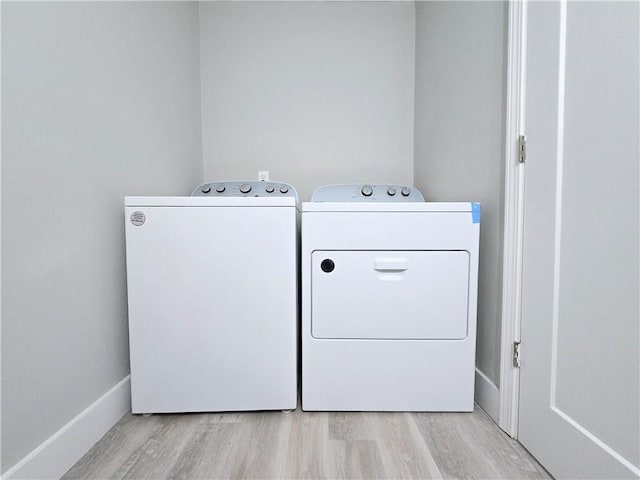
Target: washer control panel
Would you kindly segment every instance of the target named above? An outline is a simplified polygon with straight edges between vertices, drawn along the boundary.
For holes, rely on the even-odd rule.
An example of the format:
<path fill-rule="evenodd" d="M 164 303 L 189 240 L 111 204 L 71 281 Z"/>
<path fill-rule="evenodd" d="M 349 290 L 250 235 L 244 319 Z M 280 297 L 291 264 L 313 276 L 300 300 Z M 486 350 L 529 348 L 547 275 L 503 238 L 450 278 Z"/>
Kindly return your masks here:
<path fill-rule="evenodd" d="M 320 187 L 313 192 L 311 199 L 312 202 L 424 202 L 425 200 L 421 192 L 414 187 L 405 185 L 365 184 L 350 184 L 346 185 L 328 185 Z"/>
<path fill-rule="evenodd" d="M 221 182 L 210 182 L 200 185 L 193 190 L 191 196 L 239 197 L 292 197 L 297 199 L 297 194 L 295 188 L 290 184 L 279 182 L 249 181 L 223 181 Z"/>

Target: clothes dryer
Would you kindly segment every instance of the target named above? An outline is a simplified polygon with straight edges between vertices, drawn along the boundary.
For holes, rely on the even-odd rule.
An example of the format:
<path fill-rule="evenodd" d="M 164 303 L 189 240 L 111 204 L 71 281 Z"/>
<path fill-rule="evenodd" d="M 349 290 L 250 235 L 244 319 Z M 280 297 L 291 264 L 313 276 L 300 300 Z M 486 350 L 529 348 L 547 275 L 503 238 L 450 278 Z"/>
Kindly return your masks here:
<path fill-rule="evenodd" d="M 310 201 L 302 204 L 301 227 L 302 316 L 301 325 L 302 357 L 302 408 L 306 410 L 345 411 L 472 411 L 474 402 L 476 318 L 480 203 L 427 203 L 417 188 L 401 185 L 332 185 L 316 189 Z"/>
<path fill-rule="evenodd" d="M 297 239 L 298 205 L 296 190 L 287 183 L 255 182 L 212 182 L 198 186 L 190 197 L 125 197 L 125 214 L 132 401 L 132 413 L 295 409 L 297 402 Z"/>

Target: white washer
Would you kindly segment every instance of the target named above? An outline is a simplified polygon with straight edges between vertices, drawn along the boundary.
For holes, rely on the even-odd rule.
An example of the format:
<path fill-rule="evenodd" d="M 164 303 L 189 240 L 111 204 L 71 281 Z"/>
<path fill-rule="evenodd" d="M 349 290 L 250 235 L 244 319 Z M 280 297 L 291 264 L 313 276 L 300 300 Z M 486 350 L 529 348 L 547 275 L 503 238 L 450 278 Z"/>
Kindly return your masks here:
<path fill-rule="evenodd" d="M 297 404 L 297 241 L 298 203 L 295 189 L 290 184 L 265 182 L 214 182 L 200 185 L 190 197 L 125 197 L 125 211 L 132 403 L 132 413 L 138 413 L 295 409 Z"/>
<path fill-rule="evenodd" d="M 315 191 L 310 202 L 302 203 L 301 228 L 302 319 L 301 324 L 302 350 L 302 409 L 310 411 L 473 411 L 474 392 L 477 286 L 480 208 L 479 203 L 425 203 L 421 193 L 413 187 L 398 185 L 338 185 L 322 187 Z"/>

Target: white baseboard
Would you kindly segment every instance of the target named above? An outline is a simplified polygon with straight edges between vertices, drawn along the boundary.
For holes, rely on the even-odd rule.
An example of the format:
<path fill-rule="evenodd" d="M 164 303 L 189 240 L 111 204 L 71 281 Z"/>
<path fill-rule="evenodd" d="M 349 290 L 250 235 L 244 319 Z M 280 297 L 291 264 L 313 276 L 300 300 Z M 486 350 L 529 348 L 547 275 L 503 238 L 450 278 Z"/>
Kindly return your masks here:
<path fill-rule="evenodd" d="M 499 411 L 500 393 L 499 389 L 482 371 L 476 368 L 475 372 L 475 400 L 496 423 L 498 422 Z"/>
<path fill-rule="evenodd" d="M 98 399 L 53 435 L 6 472 L 2 475 L 2 479 L 59 479 L 72 466 L 125 414 L 130 410 L 131 403 L 130 396 L 130 376 L 127 376 Z"/>

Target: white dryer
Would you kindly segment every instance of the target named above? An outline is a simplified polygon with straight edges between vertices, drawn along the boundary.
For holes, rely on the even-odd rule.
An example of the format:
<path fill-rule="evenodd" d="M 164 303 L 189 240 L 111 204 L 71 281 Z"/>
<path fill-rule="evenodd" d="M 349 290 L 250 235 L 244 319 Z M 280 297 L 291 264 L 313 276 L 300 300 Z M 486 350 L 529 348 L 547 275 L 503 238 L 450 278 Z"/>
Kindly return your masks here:
<path fill-rule="evenodd" d="M 474 397 L 477 286 L 480 208 L 479 203 L 425 203 L 421 193 L 413 187 L 398 185 L 335 185 L 318 188 L 310 201 L 302 204 L 301 237 L 302 311 L 301 328 L 302 350 L 302 409 L 310 411 L 473 411 Z"/>
<path fill-rule="evenodd" d="M 290 184 L 261 182 L 215 182 L 200 185 L 190 197 L 125 197 L 125 211 L 132 403 L 132 413 L 295 409 L 297 402 L 297 331 L 298 313 L 297 280 L 298 203 L 295 189 Z"/>

